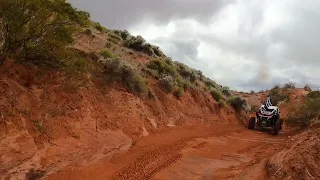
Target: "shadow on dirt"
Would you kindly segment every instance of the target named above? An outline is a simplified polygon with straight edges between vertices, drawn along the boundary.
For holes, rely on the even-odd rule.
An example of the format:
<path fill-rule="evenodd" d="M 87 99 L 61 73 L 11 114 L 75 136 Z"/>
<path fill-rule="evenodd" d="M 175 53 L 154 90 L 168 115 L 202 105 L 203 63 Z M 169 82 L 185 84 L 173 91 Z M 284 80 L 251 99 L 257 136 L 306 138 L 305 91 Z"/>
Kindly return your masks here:
<path fill-rule="evenodd" d="M 266 128 L 256 127 L 252 130 L 254 131 L 258 131 L 259 132 L 268 134 L 274 136 L 281 136 L 279 137 L 284 136 L 286 136 L 286 132 L 284 131 L 283 130 L 283 129 L 279 131 L 278 135 L 273 135 L 272 130 L 272 128 Z"/>

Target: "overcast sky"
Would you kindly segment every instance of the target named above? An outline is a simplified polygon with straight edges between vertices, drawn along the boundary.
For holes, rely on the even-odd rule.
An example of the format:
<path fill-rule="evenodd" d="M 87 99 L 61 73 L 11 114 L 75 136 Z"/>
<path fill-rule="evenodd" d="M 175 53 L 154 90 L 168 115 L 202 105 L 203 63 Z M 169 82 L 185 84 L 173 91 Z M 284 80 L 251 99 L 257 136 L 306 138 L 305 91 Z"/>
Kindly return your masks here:
<path fill-rule="evenodd" d="M 314 87 L 320 88 L 320 1 L 312 0 L 203 0 L 164 0 L 160 1 L 150 0 L 69 0 L 75 7 L 90 12 L 92 19 L 99 22 L 108 28 L 117 29 L 127 29 L 132 35 L 142 35 L 147 41 L 160 47 L 166 55 L 189 66 L 200 70 L 207 76 L 221 84 L 237 90 L 245 91 L 267 89 L 278 83 L 294 82 L 299 86 L 303 86 L 308 83 Z"/>

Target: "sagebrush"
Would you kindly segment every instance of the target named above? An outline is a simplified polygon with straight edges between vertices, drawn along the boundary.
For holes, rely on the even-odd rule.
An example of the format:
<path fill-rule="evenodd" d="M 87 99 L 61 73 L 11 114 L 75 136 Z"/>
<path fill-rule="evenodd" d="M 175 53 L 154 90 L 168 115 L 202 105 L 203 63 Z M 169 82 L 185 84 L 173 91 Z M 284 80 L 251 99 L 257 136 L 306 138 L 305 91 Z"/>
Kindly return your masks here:
<path fill-rule="evenodd" d="M 141 75 L 139 70 L 121 59 L 113 58 L 114 59 L 109 59 L 104 62 L 104 72 L 107 81 L 113 81 L 124 82 L 128 89 L 135 93 L 144 93 L 148 91 L 146 81 Z"/>

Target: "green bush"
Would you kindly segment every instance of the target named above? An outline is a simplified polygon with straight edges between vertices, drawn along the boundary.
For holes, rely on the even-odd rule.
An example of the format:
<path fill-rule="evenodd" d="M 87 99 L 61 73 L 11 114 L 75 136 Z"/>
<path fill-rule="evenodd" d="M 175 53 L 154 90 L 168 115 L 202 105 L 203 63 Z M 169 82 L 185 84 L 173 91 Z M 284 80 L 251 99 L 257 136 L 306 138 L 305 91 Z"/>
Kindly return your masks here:
<path fill-rule="evenodd" d="M 144 50 L 144 46 L 146 42 L 144 38 L 142 36 L 138 35 L 137 37 L 132 36 L 131 38 L 127 39 L 124 43 L 125 46 L 134 50 L 138 51 L 142 51 Z"/>
<path fill-rule="evenodd" d="M 320 97 L 320 91 L 311 91 L 313 92 L 309 92 L 307 95 L 307 99 L 314 100 L 318 100 Z"/>
<path fill-rule="evenodd" d="M 183 95 L 184 91 L 185 90 L 181 87 L 178 87 L 174 93 L 175 96 L 179 98 L 180 97 Z"/>
<path fill-rule="evenodd" d="M 191 88 L 192 86 L 190 82 L 186 81 L 185 82 L 184 80 L 183 85 L 184 90 L 187 90 Z"/>
<path fill-rule="evenodd" d="M 232 97 L 231 97 L 228 102 L 229 102 L 229 103 L 235 110 L 239 112 L 240 111 L 242 110 L 240 109 L 244 109 L 244 105 L 246 104 L 246 101 L 240 97 L 236 96 Z"/>
<path fill-rule="evenodd" d="M 87 29 L 83 32 L 87 35 L 92 36 L 93 34 L 91 30 L 92 29 Z"/>
<path fill-rule="evenodd" d="M 320 92 L 318 91 L 313 91 L 308 94 L 303 104 L 299 104 L 295 105 L 292 106 L 290 111 L 289 112 L 287 120 L 285 122 L 288 127 L 290 127 L 305 128 L 309 126 L 313 119 L 318 118 L 320 117 L 320 110 L 319 112 L 320 106 Z"/>
<path fill-rule="evenodd" d="M 161 51 L 159 47 L 152 45 L 152 47 L 154 54 L 158 56 L 159 57 L 165 57 L 164 53 Z"/>
<path fill-rule="evenodd" d="M 126 36 L 124 43 L 124 46 L 128 48 L 133 49 L 133 50 L 143 52 L 151 56 L 155 55 L 159 57 L 165 57 L 165 56 L 161 50 L 160 51 L 159 47 L 152 45 L 148 43 L 147 44 L 145 40 L 142 36 L 138 35 L 137 37 L 129 35 L 128 36 L 124 35 Z"/>
<path fill-rule="evenodd" d="M 123 40 L 127 40 L 130 36 L 131 37 L 130 33 L 126 30 L 123 31 L 119 30 L 115 30 L 114 33 L 121 37 Z"/>
<path fill-rule="evenodd" d="M 177 69 L 178 72 L 182 77 L 187 79 L 189 80 L 191 79 L 189 79 L 192 73 L 192 70 L 187 66 L 179 62 L 175 62 Z"/>
<path fill-rule="evenodd" d="M 70 48 L 68 48 L 64 50 L 60 57 L 61 58 L 61 62 L 60 67 L 69 72 L 83 72 L 87 70 L 88 70 L 89 65 L 88 58 L 89 55 L 85 54 L 81 51 L 76 49 Z M 52 67 L 52 65 L 50 64 L 46 64 L 46 66 L 48 66 Z M 57 63 L 54 64 L 57 65 Z M 57 67 L 59 66 L 54 66 Z"/>
<path fill-rule="evenodd" d="M 220 99 L 219 102 L 220 106 L 223 107 L 227 107 L 227 103 L 222 99 Z"/>
<path fill-rule="evenodd" d="M 146 44 L 144 47 L 143 52 L 150 56 L 154 55 L 154 52 L 151 45 L 150 44 Z"/>
<path fill-rule="evenodd" d="M 99 24 L 101 23 L 95 23 L 94 26 L 94 28 L 101 32 L 102 34 L 104 31 L 104 27 Z"/>
<path fill-rule="evenodd" d="M 147 85 L 144 79 L 140 74 L 138 70 L 130 65 L 126 62 L 122 60 L 118 59 L 111 59 L 107 60 L 104 66 L 104 72 L 106 76 L 107 81 L 115 81 L 124 82 L 128 89 L 135 93 L 144 93 L 148 91 Z"/>
<path fill-rule="evenodd" d="M 100 56 L 101 55 L 105 58 L 113 58 L 114 56 L 110 50 L 108 49 L 104 49 L 100 52 Z"/>
<path fill-rule="evenodd" d="M 225 96 L 230 97 L 232 96 L 232 92 L 231 94 L 230 89 L 229 87 L 223 87 L 222 90 L 222 92 Z"/>
<path fill-rule="evenodd" d="M 173 77 L 169 75 L 167 75 L 161 78 L 160 79 L 159 81 L 160 85 L 165 92 L 170 93 L 173 91 L 176 84 L 176 83 Z"/>
<path fill-rule="evenodd" d="M 221 92 L 216 89 L 211 89 L 210 93 L 214 99 L 215 99 L 218 103 L 220 99 L 223 99 L 223 96 Z"/>
<path fill-rule="evenodd" d="M 0 54 L 3 54 L 16 60 L 26 61 L 30 63 L 42 64 L 46 65 L 50 63 L 53 64 L 60 61 L 65 58 L 65 48 L 73 42 L 73 33 L 77 31 L 79 26 L 83 27 L 87 25 L 90 15 L 84 11 L 79 11 L 71 6 L 71 4 L 64 1 L 38 0 L 7 0 L 0 2 L 0 15 L 1 19 L 0 24 L 0 34 L 1 38 L 0 49 Z"/>
<path fill-rule="evenodd" d="M 279 102 L 284 101 L 290 100 L 289 99 L 289 91 L 287 89 L 283 89 L 275 87 L 276 88 L 271 89 L 269 93 L 271 95 L 272 99 L 272 104 L 276 106 Z"/>
<path fill-rule="evenodd" d="M 217 88 L 218 86 L 216 82 L 210 79 L 206 78 L 204 82 L 205 84 L 208 88 L 212 87 Z"/>
<path fill-rule="evenodd" d="M 113 39 L 117 40 L 118 42 L 122 40 L 122 38 L 118 35 L 114 33 L 110 32 L 109 34 L 108 32 L 108 36 Z"/>
<path fill-rule="evenodd" d="M 178 74 L 175 68 L 172 64 L 169 64 L 165 61 L 161 59 L 158 59 L 150 61 L 147 65 L 148 68 L 153 69 L 158 71 L 159 75 L 163 74 L 170 75 L 175 78 L 179 75 Z"/>

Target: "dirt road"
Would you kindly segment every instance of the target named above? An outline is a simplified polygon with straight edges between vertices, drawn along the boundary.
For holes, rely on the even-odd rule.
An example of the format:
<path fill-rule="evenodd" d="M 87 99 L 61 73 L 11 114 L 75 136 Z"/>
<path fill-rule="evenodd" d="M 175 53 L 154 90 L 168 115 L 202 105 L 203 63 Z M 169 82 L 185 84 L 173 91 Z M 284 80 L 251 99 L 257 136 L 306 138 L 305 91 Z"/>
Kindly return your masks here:
<path fill-rule="evenodd" d="M 206 179 L 268 179 L 264 169 L 264 160 L 283 148 L 287 137 L 285 133 L 281 132 L 278 136 L 273 136 L 267 132 L 255 131 L 250 131 L 245 128 L 238 125 L 215 125 L 214 127 L 206 126 L 200 126 L 187 128 L 176 128 L 164 131 L 145 137 L 134 143 L 130 150 L 125 153 L 115 155 L 109 162 L 105 162 L 84 167 L 69 167 L 57 173 L 49 175 L 46 179 L 49 180 L 74 179 L 98 180 L 113 179 L 121 180 L 142 179 L 173 180 Z"/>

